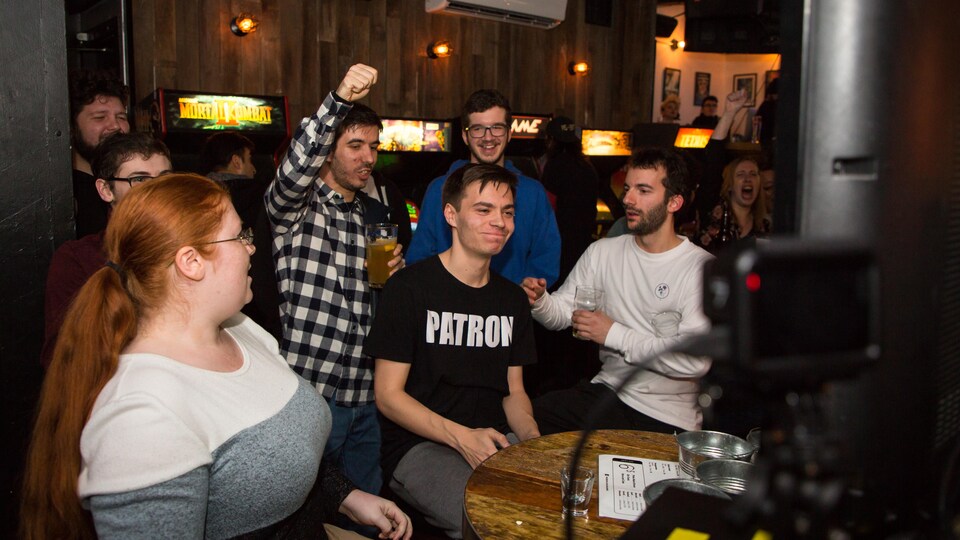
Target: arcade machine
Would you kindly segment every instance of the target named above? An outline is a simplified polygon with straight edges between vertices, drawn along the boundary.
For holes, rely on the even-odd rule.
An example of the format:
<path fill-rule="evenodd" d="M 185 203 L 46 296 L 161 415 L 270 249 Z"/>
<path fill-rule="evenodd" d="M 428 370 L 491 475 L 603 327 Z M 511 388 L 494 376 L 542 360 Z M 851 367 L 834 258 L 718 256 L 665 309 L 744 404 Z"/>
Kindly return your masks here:
<path fill-rule="evenodd" d="M 256 180 L 268 182 L 272 178 L 276 169 L 275 154 L 287 145 L 291 134 L 286 96 L 222 95 L 158 88 L 138 104 L 136 110 L 136 122 L 138 131 L 150 131 L 167 144 L 172 154 L 172 161 L 175 169 L 199 172 L 199 150 L 207 137 L 219 131 L 234 131 L 252 140 L 257 146 L 252 158 L 257 169 Z"/>
<path fill-rule="evenodd" d="M 594 166 L 601 181 L 601 188 L 597 205 L 597 237 L 605 236 L 613 222 L 624 215 L 621 202 L 623 179 L 621 172 L 632 151 L 632 133 L 624 131 L 584 129 L 582 135 L 583 152 Z"/>
<path fill-rule="evenodd" d="M 506 153 L 506 158 L 510 161 L 525 175 L 531 178 L 540 179 L 540 167 L 537 161 L 546 151 L 546 128 L 552 117 L 548 115 L 530 114 L 513 114 L 511 126 L 511 139 L 507 146 Z"/>
<path fill-rule="evenodd" d="M 138 104 L 136 110 L 136 123 L 138 131 L 151 132 L 166 143 L 171 152 L 171 160 L 175 170 L 203 173 L 200 169 L 199 154 L 204 142 L 210 135 L 224 131 L 233 131 L 250 139 L 256 146 L 251 158 L 256 170 L 254 181 L 230 184 L 231 195 L 245 225 L 254 228 L 254 243 L 256 250 L 251 259 L 253 299 L 242 311 L 279 339 L 281 332 L 278 307 L 279 303 L 272 254 L 272 239 L 262 202 L 263 194 L 275 174 L 277 163 L 274 157 L 282 155 L 289 142 L 290 130 L 287 98 L 283 96 L 223 95 L 158 88 Z"/>
<path fill-rule="evenodd" d="M 454 137 L 452 121 L 446 120 L 382 118 L 383 130 L 380 135 L 380 149 L 376 166 L 376 171 L 395 183 L 406 199 L 411 231 L 415 232 L 419 216 L 419 204 L 429 183 L 432 179 L 445 173 L 454 159 L 451 152 Z"/>

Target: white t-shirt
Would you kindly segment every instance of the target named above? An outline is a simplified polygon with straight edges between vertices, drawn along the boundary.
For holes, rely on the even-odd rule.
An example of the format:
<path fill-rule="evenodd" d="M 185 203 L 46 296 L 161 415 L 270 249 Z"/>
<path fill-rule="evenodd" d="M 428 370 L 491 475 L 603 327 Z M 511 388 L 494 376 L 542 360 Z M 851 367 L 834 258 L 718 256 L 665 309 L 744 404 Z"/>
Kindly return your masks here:
<path fill-rule="evenodd" d="M 711 325 L 702 310 L 702 267 L 712 256 L 682 236 L 680 245 L 663 253 L 647 253 L 636 244 L 634 234 L 596 240 L 584 253 L 562 286 L 554 294 L 546 294 L 535 304 L 532 312 L 535 319 L 548 328 L 557 330 L 570 326 L 577 284 L 604 289 L 603 310 L 614 322 L 600 351 L 601 370 L 592 381 L 616 388 L 635 369 L 643 370 L 618 396 L 622 401 L 641 413 L 663 422 L 689 430 L 699 429 L 702 423 L 702 414 L 696 400 L 699 389 L 699 378 L 709 372 L 710 359 L 674 353 L 660 355 L 644 361 L 687 337 L 708 332 Z M 655 321 L 668 331 L 658 333 L 654 326 Z"/>

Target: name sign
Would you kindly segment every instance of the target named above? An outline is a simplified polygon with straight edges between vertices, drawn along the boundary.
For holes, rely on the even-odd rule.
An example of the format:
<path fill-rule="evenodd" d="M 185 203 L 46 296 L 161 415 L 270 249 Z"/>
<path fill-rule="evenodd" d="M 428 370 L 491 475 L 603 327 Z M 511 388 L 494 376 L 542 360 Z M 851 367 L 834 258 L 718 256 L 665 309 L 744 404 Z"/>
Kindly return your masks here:
<path fill-rule="evenodd" d="M 513 115 L 511 126 L 511 139 L 536 139 L 545 137 L 544 132 L 550 119 L 550 116 L 526 115 Z"/>

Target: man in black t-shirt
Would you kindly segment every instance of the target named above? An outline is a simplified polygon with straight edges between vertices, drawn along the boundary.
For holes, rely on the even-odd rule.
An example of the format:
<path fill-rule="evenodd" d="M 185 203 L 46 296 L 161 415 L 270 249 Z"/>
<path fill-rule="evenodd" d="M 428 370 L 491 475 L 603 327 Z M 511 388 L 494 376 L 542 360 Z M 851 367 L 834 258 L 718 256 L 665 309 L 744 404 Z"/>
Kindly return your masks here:
<path fill-rule="evenodd" d="M 490 259 L 501 250 L 514 230 L 514 201 L 517 179 L 510 171 L 492 164 L 468 164 L 450 175 L 444 185 L 442 197 L 445 218 L 452 230 L 452 246 L 446 251 L 399 271 L 387 281 L 364 352 L 376 359 L 375 396 L 381 416 L 383 469 L 392 491 L 423 513 L 428 522 L 443 529 L 449 537 L 460 538 L 464 487 L 474 467 L 509 443 L 540 436 L 523 383 L 522 366 L 535 362 L 533 326 L 525 294 L 517 285 L 490 271 Z"/>

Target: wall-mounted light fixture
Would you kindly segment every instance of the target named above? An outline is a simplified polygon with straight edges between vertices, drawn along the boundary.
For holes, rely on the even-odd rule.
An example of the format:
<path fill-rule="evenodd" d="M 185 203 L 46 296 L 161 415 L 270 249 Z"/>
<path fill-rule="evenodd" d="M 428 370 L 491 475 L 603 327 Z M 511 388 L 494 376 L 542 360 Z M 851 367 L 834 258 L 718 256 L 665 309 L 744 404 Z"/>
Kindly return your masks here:
<path fill-rule="evenodd" d="M 670 46 L 671 50 L 684 49 L 685 47 L 685 41 L 682 40 L 672 39 L 670 43 Z"/>
<path fill-rule="evenodd" d="M 452 54 L 453 50 L 449 42 L 444 40 L 433 42 L 427 46 L 427 56 L 432 59 L 443 58 L 448 57 Z"/>
<path fill-rule="evenodd" d="M 588 63 L 584 61 L 575 61 L 569 63 L 568 67 L 568 71 L 570 75 L 576 75 L 581 76 L 585 75 L 590 71 L 590 67 Z"/>
<path fill-rule="evenodd" d="M 258 20 L 250 14 L 242 13 L 231 21 L 230 26 L 231 31 L 236 35 L 241 37 L 256 31 L 258 24 Z"/>

